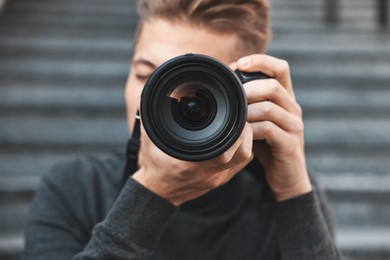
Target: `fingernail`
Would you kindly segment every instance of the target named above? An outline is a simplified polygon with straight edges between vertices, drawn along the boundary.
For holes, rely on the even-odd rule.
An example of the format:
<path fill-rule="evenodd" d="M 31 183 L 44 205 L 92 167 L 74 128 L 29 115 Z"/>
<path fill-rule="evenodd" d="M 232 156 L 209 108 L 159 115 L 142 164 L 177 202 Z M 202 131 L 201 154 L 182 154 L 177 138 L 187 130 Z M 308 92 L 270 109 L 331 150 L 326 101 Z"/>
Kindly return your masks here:
<path fill-rule="evenodd" d="M 238 69 L 237 62 L 234 62 L 229 65 L 229 66 L 233 71 Z"/>
<path fill-rule="evenodd" d="M 244 67 L 248 65 L 250 63 L 250 59 L 247 57 L 245 57 L 238 60 L 239 65 Z"/>

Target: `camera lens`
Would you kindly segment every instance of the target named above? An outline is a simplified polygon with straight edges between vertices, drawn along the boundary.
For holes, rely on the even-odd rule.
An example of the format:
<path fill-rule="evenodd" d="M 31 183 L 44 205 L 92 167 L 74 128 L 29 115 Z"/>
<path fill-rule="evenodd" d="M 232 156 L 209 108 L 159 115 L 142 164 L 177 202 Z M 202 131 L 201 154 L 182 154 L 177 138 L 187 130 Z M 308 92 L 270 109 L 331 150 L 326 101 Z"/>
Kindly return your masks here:
<path fill-rule="evenodd" d="M 217 110 L 217 106 L 216 101 L 212 94 L 207 88 L 203 87 L 201 82 L 189 82 L 176 88 L 170 97 L 172 98 L 171 112 L 175 120 L 179 125 L 188 130 L 199 130 L 203 129 L 208 126 L 212 123 L 216 115 Z"/>
<path fill-rule="evenodd" d="M 176 158 L 188 161 L 200 161 L 213 158 L 221 154 L 231 147 L 241 134 L 246 121 L 246 97 L 239 79 L 235 73 L 222 63 L 212 58 L 202 55 L 183 55 L 168 61 L 156 69 L 147 82 L 142 93 L 140 114 L 142 122 L 147 134 L 157 147 L 166 153 Z"/>

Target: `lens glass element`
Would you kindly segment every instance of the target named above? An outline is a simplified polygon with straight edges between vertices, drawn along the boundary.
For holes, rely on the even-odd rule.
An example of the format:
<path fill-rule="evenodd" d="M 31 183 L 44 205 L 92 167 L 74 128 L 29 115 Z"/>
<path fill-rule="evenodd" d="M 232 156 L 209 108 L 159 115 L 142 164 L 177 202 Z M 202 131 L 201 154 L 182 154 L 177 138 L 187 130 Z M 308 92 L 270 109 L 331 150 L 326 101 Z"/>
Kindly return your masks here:
<path fill-rule="evenodd" d="M 199 81 L 193 81 L 189 82 L 186 82 L 177 87 L 170 95 L 171 101 L 171 112 L 177 124 L 188 130 L 198 130 L 203 129 L 212 123 L 216 115 L 217 109 L 217 103 L 212 93 Z"/>
<path fill-rule="evenodd" d="M 205 143 L 210 143 L 206 140 L 212 140 L 226 130 L 226 119 L 228 116 L 228 109 L 230 102 L 226 92 L 222 84 L 212 76 L 204 73 L 180 71 L 180 74 L 173 77 L 167 77 L 166 81 L 161 82 L 161 91 L 164 95 L 159 94 L 156 102 L 160 109 L 156 113 L 162 129 L 167 133 L 167 138 L 172 138 L 172 141 L 167 141 L 171 143 L 175 142 L 175 147 L 180 147 L 183 143 L 183 149 L 192 145 L 198 147 Z"/>

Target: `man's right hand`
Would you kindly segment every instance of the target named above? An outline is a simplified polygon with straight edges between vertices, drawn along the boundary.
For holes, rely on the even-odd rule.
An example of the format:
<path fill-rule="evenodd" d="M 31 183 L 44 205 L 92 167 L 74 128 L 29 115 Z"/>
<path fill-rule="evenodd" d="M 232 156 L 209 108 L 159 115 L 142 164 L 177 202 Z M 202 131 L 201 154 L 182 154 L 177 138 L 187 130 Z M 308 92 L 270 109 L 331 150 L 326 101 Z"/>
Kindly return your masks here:
<path fill-rule="evenodd" d="M 232 147 L 220 156 L 203 162 L 188 162 L 179 160 L 164 153 L 153 144 L 141 126 L 141 139 L 139 155 L 139 170 L 131 177 L 153 192 L 169 201 L 175 206 L 179 206 L 185 202 L 196 198 L 226 183 L 253 159 L 252 147 L 253 141 L 253 134 L 252 129 L 247 122 L 240 137 Z"/>

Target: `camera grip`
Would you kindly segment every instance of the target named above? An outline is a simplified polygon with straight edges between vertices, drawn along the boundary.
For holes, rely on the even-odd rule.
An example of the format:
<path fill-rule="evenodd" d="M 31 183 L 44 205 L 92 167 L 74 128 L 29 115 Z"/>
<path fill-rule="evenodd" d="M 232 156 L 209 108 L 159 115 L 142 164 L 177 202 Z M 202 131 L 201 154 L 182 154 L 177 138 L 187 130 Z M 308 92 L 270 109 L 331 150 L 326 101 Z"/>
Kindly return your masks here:
<path fill-rule="evenodd" d="M 265 74 L 261 72 L 243 72 L 238 70 L 234 70 L 235 74 L 237 75 L 240 80 L 242 84 L 244 84 L 250 81 L 262 79 L 266 79 L 271 78 Z"/>

